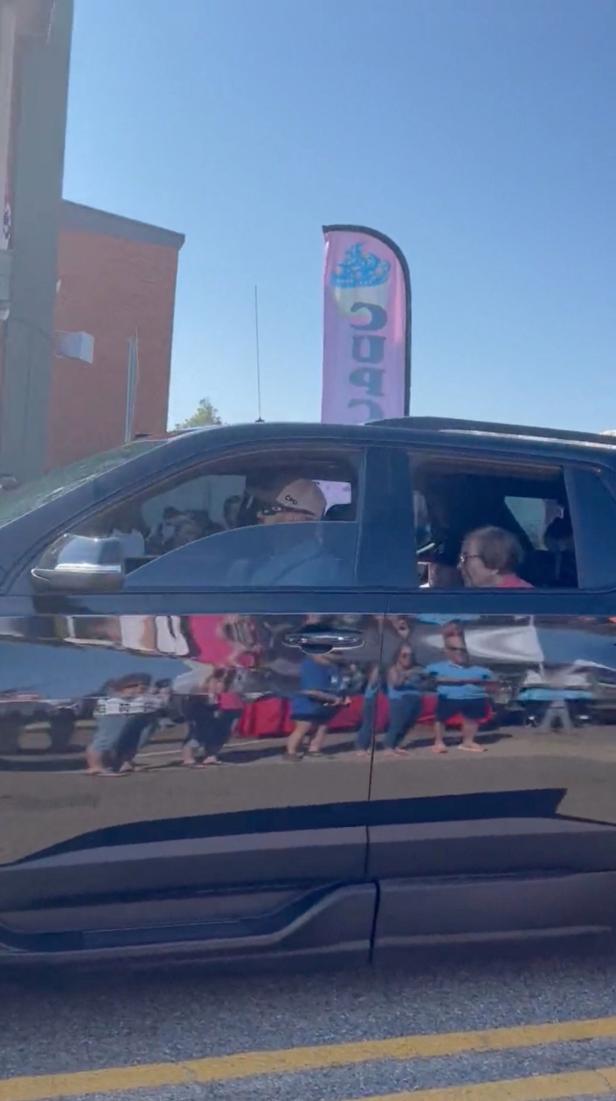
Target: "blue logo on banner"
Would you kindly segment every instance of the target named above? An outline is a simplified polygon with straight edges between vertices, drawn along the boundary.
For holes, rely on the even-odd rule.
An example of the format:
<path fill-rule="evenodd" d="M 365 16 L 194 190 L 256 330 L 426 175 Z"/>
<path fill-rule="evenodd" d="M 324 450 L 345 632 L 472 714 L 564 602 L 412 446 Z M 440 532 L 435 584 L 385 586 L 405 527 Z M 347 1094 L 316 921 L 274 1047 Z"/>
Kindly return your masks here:
<path fill-rule="evenodd" d="M 389 278 L 391 266 L 389 261 L 381 259 L 373 253 L 363 253 L 364 244 L 359 242 L 348 248 L 343 259 L 332 273 L 330 281 L 332 286 L 340 288 L 371 287 L 384 284 Z"/>

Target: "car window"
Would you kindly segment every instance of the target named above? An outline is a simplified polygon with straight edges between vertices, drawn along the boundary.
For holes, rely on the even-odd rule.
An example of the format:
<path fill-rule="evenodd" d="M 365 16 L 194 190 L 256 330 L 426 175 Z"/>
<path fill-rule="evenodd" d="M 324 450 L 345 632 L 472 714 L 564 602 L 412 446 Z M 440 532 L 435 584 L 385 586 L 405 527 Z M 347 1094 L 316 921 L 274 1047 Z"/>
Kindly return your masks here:
<path fill-rule="evenodd" d="M 425 588 L 502 588 L 522 590 L 529 588 L 577 588 L 576 548 L 563 471 L 559 469 L 469 459 L 422 456 L 414 455 L 411 460 L 414 495 L 416 541 L 420 584 Z"/>
<path fill-rule="evenodd" d="M 584 467 L 570 469 L 568 480 L 572 497 L 572 509 L 573 523 L 580 562 L 581 585 L 586 589 L 613 589 L 616 585 L 616 494 L 608 488 L 612 475 L 605 476 L 605 470 L 600 475 L 597 470 Z"/>
<path fill-rule="evenodd" d="M 356 453 L 336 453 L 317 447 L 314 452 L 278 451 L 213 461 L 85 520 L 73 534 L 116 538 L 122 546 L 126 574 L 125 589 L 246 588 L 335 586 L 353 585 L 358 537 L 360 458 Z"/>
<path fill-rule="evenodd" d="M 537 550 L 546 550 L 545 536 L 553 520 L 564 518 L 565 508 L 557 501 L 539 496 L 523 496 L 509 495 L 504 498 L 506 506 L 525 533 L 533 547 Z"/>

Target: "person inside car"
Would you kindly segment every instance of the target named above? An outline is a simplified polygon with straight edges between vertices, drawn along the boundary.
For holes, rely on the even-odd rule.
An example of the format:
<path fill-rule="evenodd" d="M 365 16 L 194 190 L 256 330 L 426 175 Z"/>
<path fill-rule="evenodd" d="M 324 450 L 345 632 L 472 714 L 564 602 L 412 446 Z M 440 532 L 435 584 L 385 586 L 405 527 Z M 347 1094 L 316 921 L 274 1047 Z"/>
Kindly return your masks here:
<path fill-rule="evenodd" d="M 544 534 L 544 543 L 547 551 L 552 554 L 554 563 L 555 576 L 560 587 L 577 587 L 577 574 L 575 562 L 575 551 L 572 525 L 570 516 L 566 513 L 552 519 Z"/>
<path fill-rule="evenodd" d="M 146 541 L 146 548 L 149 555 L 162 555 L 168 549 L 170 549 L 171 543 L 175 534 L 175 526 L 178 519 L 181 515 L 180 511 L 173 506 L 167 506 L 164 510 L 160 521 L 156 527 L 148 534 Z"/>
<path fill-rule="evenodd" d="M 242 500 L 241 496 L 236 494 L 229 497 L 225 500 L 223 507 L 223 515 L 224 529 L 231 530 L 238 526 L 239 516 Z"/>
<path fill-rule="evenodd" d="M 242 511 L 243 522 L 270 527 L 299 524 L 312 526 L 295 538 L 290 530 L 288 538 L 272 539 L 268 544 L 269 552 L 233 561 L 225 583 L 241 586 L 294 585 L 336 585 L 341 583 L 342 563 L 324 547 L 320 526 L 326 507 L 326 499 L 318 485 L 310 479 L 296 478 L 281 481 L 277 486 L 254 490 L 250 504 L 251 517 L 246 510 Z M 260 548 L 260 541 L 255 540 L 255 545 Z"/>
<path fill-rule="evenodd" d="M 425 557 L 424 561 L 426 566 L 425 578 L 419 587 L 426 589 L 440 588 L 445 589 L 454 589 L 462 587 L 464 583 L 460 570 L 456 564 L 459 558 L 459 551 L 456 555 L 452 554 L 451 548 L 444 546 L 435 546 Z"/>
<path fill-rule="evenodd" d="M 522 564 L 524 555 L 520 542 L 514 534 L 502 528 L 487 526 L 469 533 L 464 539 L 459 561 L 464 584 L 469 587 L 510 588 L 533 588 L 530 584 L 519 576 L 517 572 Z"/>
<path fill-rule="evenodd" d="M 190 544 L 221 530 L 218 526 L 213 524 L 206 510 L 189 509 L 181 511 L 172 506 L 168 506 L 163 513 L 162 520 L 154 531 L 148 538 L 146 546 L 149 554 L 154 555 L 162 555 L 179 548 Z"/>

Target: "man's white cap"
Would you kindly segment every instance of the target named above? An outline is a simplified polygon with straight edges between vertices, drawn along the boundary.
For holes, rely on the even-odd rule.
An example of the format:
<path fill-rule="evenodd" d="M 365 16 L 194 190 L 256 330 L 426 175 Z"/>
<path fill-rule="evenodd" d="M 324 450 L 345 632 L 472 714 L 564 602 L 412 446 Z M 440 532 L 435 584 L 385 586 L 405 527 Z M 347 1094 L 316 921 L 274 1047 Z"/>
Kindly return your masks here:
<path fill-rule="evenodd" d="M 322 519 L 326 506 L 326 498 L 316 483 L 308 479 L 297 479 L 284 486 L 275 496 L 275 502 L 282 506 L 288 506 L 289 510 L 305 512 L 317 519 Z"/>

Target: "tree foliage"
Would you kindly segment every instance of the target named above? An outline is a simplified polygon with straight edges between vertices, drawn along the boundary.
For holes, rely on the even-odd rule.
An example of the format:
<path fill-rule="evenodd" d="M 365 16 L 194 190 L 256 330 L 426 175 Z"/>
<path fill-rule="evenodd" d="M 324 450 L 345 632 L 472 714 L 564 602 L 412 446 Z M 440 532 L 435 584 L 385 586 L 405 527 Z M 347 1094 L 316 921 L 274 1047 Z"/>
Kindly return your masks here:
<path fill-rule="evenodd" d="M 180 430 L 200 427 L 210 425 L 218 425 L 223 423 L 217 409 L 213 405 L 210 399 L 202 397 L 194 413 L 185 420 L 176 425 L 176 430 Z"/>

